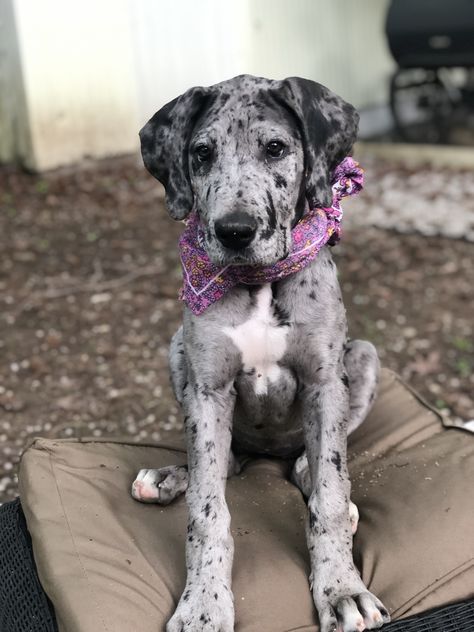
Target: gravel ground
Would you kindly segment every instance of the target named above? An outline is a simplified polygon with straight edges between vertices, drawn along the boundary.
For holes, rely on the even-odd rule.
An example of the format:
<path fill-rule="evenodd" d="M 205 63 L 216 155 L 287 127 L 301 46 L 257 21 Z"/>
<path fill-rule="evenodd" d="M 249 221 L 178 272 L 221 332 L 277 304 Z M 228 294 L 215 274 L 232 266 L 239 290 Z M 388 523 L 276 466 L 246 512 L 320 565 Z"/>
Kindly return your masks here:
<path fill-rule="evenodd" d="M 180 319 L 181 307 L 176 297 L 181 278 L 175 243 L 183 226 L 166 218 L 161 189 L 133 156 L 37 176 L 10 169 L 0 170 L 0 485 L 0 502 L 16 496 L 16 469 L 21 451 L 32 437 L 121 436 L 146 441 L 168 439 L 181 431 L 181 419 L 168 383 L 167 345 Z M 472 183 L 463 171 L 448 175 L 426 169 L 414 170 L 369 160 L 366 194 L 346 204 L 346 227 L 342 243 L 335 248 L 352 336 L 370 338 L 377 346 L 384 364 L 399 372 L 445 415 L 458 420 L 474 418 L 473 267 L 473 245 L 467 241 L 415 233 L 426 225 L 432 208 L 448 219 L 472 191 Z M 415 209 L 416 222 L 399 224 L 406 234 L 391 231 L 399 203 Z M 472 197 L 462 222 L 472 221 Z M 454 188 L 426 186 L 427 179 L 438 185 L 441 180 Z M 384 189 L 381 206 L 379 186 Z M 469 235 L 465 228 L 455 234 Z"/>
<path fill-rule="evenodd" d="M 460 239 L 464 239 L 474 242 L 474 179 L 472 170 L 466 169 L 453 170 L 436 167 L 423 166 L 415 169 L 403 164 L 395 164 L 369 158 L 364 158 L 362 165 L 366 172 L 367 187 L 363 194 L 354 200 L 347 218 L 349 227 L 371 225 L 386 229 L 393 229 L 406 233 L 416 232 L 428 236 L 437 235 Z"/>

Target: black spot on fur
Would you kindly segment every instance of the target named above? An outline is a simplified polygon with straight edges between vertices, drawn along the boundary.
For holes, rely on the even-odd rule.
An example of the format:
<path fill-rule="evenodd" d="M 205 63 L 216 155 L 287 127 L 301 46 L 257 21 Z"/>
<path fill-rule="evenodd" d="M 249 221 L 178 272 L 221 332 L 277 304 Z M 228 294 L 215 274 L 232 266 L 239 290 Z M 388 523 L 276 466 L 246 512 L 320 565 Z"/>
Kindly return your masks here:
<path fill-rule="evenodd" d="M 341 457 L 339 452 L 338 451 L 334 451 L 331 461 L 336 467 L 337 471 L 340 472 L 341 470 Z"/>
<path fill-rule="evenodd" d="M 211 390 L 208 385 L 205 384 L 201 387 L 200 392 L 201 394 L 204 399 L 208 399 L 209 398 L 211 394 Z"/>
<path fill-rule="evenodd" d="M 273 301 L 273 312 L 279 326 L 289 326 L 290 322 L 290 318 L 289 313 L 285 310 L 275 301 Z"/>
<path fill-rule="evenodd" d="M 344 372 L 341 378 L 342 383 L 343 383 L 346 388 L 349 388 L 349 378 L 347 374 L 345 373 Z"/>
<path fill-rule="evenodd" d="M 277 188 L 286 188 L 287 186 L 287 182 L 285 178 L 280 174 L 275 174 L 274 177 L 275 184 Z"/>
<path fill-rule="evenodd" d="M 303 177 L 300 184 L 300 188 L 297 201 L 295 207 L 295 214 L 292 223 L 291 227 L 294 228 L 298 222 L 299 222 L 303 215 L 306 207 L 306 191 L 305 180 Z"/>
<path fill-rule="evenodd" d="M 316 181 L 315 183 L 317 188 L 323 188 L 326 184 L 326 180 L 324 177 L 320 176 Z"/>
<path fill-rule="evenodd" d="M 249 295 L 250 301 L 250 307 L 254 307 L 256 304 L 256 296 L 257 292 L 261 289 L 262 285 L 249 285 L 248 288 Z"/>
<path fill-rule="evenodd" d="M 269 220 L 269 228 L 273 231 L 275 230 L 276 226 L 276 211 L 274 205 L 273 199 L 271 193 L 267 189 L 266 194 L 267 192 L 268 205 L 266 208 L 267 213 Z"/>

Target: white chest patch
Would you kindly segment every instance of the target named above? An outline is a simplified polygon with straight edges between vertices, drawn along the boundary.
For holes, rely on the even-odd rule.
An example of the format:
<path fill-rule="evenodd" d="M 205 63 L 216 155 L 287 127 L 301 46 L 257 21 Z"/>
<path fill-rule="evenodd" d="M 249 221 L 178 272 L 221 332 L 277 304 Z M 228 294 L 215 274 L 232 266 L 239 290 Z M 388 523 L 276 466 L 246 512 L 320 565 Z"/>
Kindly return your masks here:
<path fill-rule="evenodd" d="M 245 371 L 255 370 L 255 393 L 259 395 L 267 394 L 268 383 L 276 380 L 280 373 L 280 368 L 277 363 L 283 356 L 287 345 L 286 337 L 288 332 L 288 326 L 279 325 L 273 314 L 271 306 L 272 298 L 271 284 L 266 284 L 256 292 L 256 305 L 249 319 L 237 327 L 224 327 L 223 332 L 230 337 L 241 353 L 243 366 Z"/>

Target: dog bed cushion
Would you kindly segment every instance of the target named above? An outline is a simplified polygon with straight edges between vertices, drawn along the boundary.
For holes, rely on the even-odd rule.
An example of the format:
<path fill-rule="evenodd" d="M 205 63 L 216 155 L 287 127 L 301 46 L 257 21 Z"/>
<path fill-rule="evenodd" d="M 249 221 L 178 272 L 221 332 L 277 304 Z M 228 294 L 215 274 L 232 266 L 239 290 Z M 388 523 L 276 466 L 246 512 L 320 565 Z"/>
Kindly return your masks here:
<path fill-rule="evenodd" d="M 186 506 L 183 497 L 167 507 L 139 504 L 129 496 L 130 485 L 139 469 L 186 462 L 185 450 L 178 446 L 141 445 L 109 441 L 37 439 L 23 454 L 20 471 L 20 495 L 32 541 L 40 581 L 55 608 L 60 632 L 156 632 L 163 630 L 176 605 L 185 583 L 184 545 L 186 530 Z M 474 511 L 471 492 L 474 473 L 474 436 L 457 429 L 443 429 L 440 417 L 390 371 L 383 371 L 379 396 L 367 421 L 350 437 L 350 469 L 353 499 L 360 511 L 360 525 L 354 541 L 354 558 L 368 587 L 380 597 L 395 618 L 405 617 L 448 603 L 466 600 L 474 595 Z M 308 587 L 309 566 L 304 533 L 306 508 L 299 491 L 287 481 L 287 464 L 278 460 L 260 459 L 249 462 L 241 474 L 228 481 L 227 492 L 235 544 L 233 579 L 237 632 L 317 631 L 317 620 Z"/>

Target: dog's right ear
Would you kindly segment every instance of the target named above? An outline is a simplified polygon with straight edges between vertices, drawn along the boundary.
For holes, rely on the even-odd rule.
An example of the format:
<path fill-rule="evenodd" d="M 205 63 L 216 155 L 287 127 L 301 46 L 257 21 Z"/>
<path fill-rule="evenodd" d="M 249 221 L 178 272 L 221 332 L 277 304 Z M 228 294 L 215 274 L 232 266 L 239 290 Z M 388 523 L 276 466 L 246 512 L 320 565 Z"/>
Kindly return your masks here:
<path fill-rule="evenodd" d="M 191 135 L 198 118 L 209 103 L 211 96 L 211 92 L 208 88 L 197 87 L 189 90 L 185 93 L 164 106 L 156 113 L 140 131 L 141 152 L 145 166 L 150 173 L 163 184 L 166 192 L 166 203 L 170 214 L 173 219 L 182 220 L 189 214 L 193 205 L 193 194 L 190 183 L 188 164 L 188 148 Z"/>

